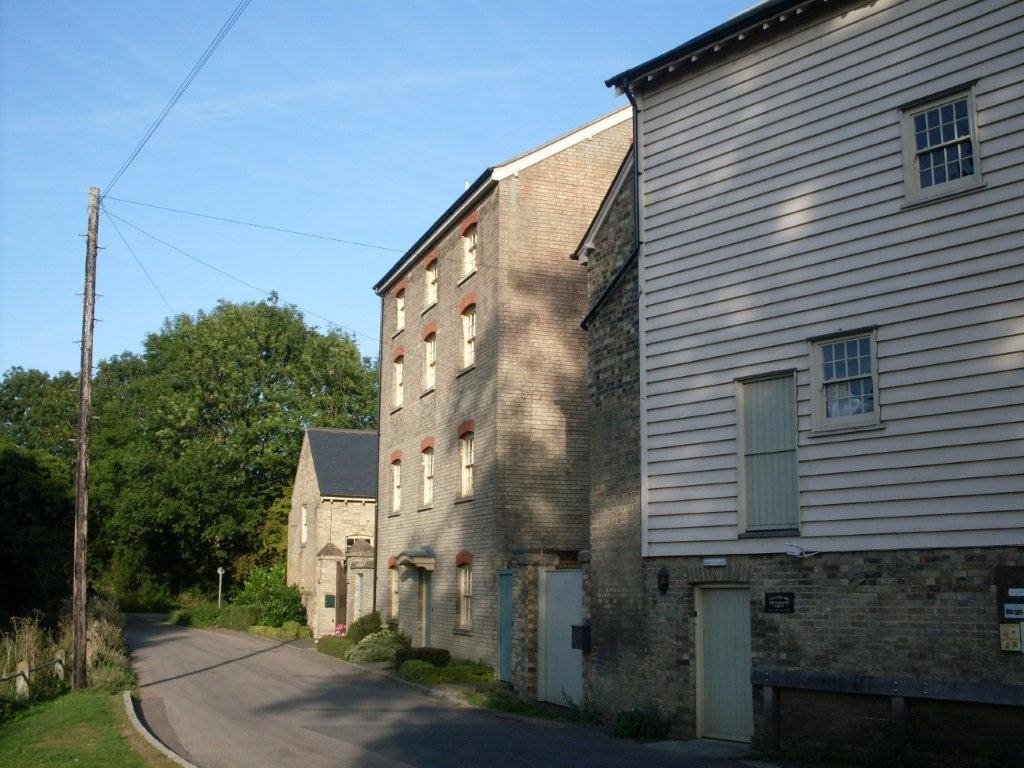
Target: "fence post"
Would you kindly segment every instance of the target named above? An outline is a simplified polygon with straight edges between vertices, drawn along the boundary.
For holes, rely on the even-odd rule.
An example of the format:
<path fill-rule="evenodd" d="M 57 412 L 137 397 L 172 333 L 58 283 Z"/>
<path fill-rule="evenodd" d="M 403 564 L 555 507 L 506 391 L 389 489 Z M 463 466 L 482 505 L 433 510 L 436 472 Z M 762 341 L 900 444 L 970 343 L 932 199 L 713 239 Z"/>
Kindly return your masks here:
<path fill-rule="evenodd" d="M 21 698 L 27 698 L 29 695 L 30 667 L 27 661 L 22 661 L 17 664 L 15 671 L 16 675 L 15 684 L 16 695 Z"/>
<path fill-rule="evenodd" d="M 54 660 L 54 674 L 59 681 L 63 681 L 65 676 L 65 653 L 62 649 L 58 649 L 55 653 Z"/>
<path fill-rule="evenodd" d="M 780 724 L 779 692 L 775 686 L 762 685 L 763 700 L 764 735 L 765 747 L 771 751 L 779 750 L 780 741 L 779 722 Z"/>

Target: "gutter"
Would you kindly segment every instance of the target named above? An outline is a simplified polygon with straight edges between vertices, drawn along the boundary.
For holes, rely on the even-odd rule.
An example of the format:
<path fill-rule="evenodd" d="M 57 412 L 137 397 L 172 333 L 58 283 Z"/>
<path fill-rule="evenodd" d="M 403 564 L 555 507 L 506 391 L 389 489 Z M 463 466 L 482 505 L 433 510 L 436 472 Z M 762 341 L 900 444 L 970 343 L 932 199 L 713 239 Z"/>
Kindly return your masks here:
<path fill-rule="evenodd" d="M 380 437 L 381 429 L 382 377 L 383 338 L 384 318 L 384 298 L 381 296 L 380 307 L 380 332 L 378 359 L 378 414 L 377 437 L 378 444 L 377 459 L 375 511 L 374 516 L 374 536 L 373 540 L 374 554 L 372 611 L 377 611 L 377 576 L 380 557 L 379 537 L 380 479 L 381 474 L 380 467 L 381 447 Z"/>
<path fill-rule="evenodd" d="M 608 300 L 628 270 L 638 260 L 641 244 L 640 213 L 640 188 L 641 172 L 639 136 L 639 120 L 640 110 L 633 92 L 627 87 L 624 92 L 633 108 L 633 144 L 632 148 L 634 169 L 633 180 L 633 247 L 629 255 L 621 265 L 595 302 L 588 311 L 579 325 L 586 331 L 594 318 Z"/>

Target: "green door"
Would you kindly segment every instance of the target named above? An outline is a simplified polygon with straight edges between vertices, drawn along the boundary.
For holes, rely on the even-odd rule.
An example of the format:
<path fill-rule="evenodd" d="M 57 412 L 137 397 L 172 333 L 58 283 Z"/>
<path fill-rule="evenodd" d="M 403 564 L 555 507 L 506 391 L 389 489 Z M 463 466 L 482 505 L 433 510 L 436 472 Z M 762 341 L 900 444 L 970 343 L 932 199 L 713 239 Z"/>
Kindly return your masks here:
<path fill-rule="evenodd" d="M 750 597 L 748 589 L 735 587 L 724 588 L 707 587 L 698 589 L 698 627 L 700 647 L 698 678 L 699 715 L 699 736 L 733 741 L 750 742 L 753 726 L 752 703 L 750 627 Z"/>

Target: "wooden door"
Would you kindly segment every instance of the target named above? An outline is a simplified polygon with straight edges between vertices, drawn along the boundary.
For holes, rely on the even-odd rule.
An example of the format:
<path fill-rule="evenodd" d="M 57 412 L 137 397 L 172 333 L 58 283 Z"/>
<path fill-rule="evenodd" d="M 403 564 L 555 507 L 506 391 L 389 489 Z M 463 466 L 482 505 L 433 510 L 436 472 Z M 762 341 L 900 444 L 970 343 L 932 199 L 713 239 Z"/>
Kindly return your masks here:
<path fill-rule="evenodd" d="M 336 585 L 335 592 L 336 596 L 335 609 L 335 625 L 342 624 L 348 624 L 347 607 L 347 590 L 346 567 L 344 562 L 336 562 Z"/>
<path fill-rule="evenodd" d="M 498 578 L 498 679 L 510 682 L 512 674 L 512 639 L 513 617 L 513 572 L 500 572 Z"/>
<path fill-rule="evenodd" d="M 539 590 L 539 625 L 538 647 L 539 697 L 543 700 L 560 705 L 580 705 L 582 701 L 583 677 L 582 652 L 571 647 L 572 626 L 582 624 L 583 620 L 582 603 L 582 571 L 576 570 L 541 571 Z"/>
<path fill-rule="evenodd" d="M 697 591 L 698 687 L 698 736 L 734 741 L 750 742 L 753 726 L 751 669 L 750 616 L 750 591 L 744 587 L 703 587 Z"/>

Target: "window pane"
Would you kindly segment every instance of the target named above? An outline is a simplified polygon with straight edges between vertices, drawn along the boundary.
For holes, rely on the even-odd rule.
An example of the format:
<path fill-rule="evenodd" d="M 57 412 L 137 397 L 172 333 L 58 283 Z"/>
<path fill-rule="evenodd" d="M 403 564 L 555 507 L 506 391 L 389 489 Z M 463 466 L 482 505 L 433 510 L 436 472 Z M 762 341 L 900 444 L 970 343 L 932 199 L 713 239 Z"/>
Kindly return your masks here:
<path fill-rule="evenodd" d="M 870 342 L 869 338 L 866 337 L 859 339 L 859 353 L 862 357 L 866 357 L 870 355 Z"/>
<path fill-rule="evenodd" d="M 955 102 L 955 110 L 957 118 L 967 118 L 968 114 L 967 105 L 967 99 L 962 99 Z"/>

